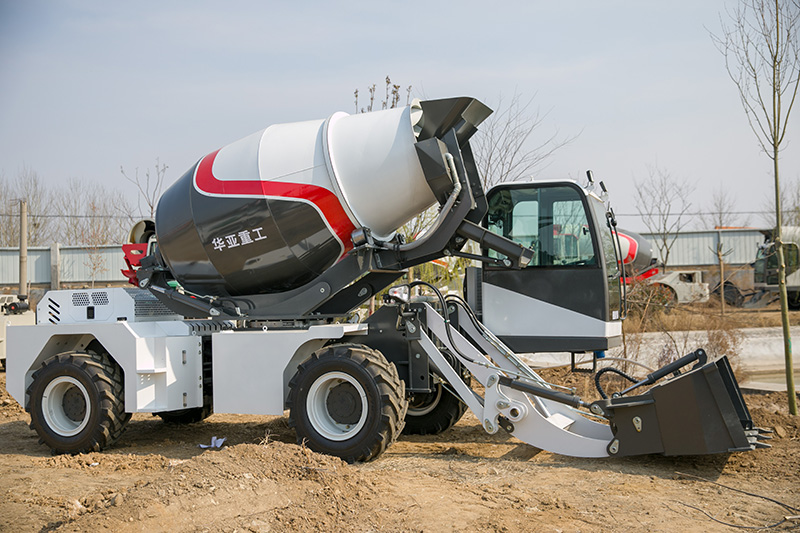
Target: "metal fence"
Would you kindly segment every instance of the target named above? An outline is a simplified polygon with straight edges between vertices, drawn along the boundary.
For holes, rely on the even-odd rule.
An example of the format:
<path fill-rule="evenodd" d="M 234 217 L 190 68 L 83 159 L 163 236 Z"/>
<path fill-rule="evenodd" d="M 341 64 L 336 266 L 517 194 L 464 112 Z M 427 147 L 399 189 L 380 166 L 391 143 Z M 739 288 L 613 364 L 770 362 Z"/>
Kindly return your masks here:
<path fill-rule="evenodd" d="M 127 281 L 120 271 L 126 267 L 121 245 L 111 245 L 94 248 L 75 246 L 61 246 L 57 244 L 50 247 L 28 247 L 28 279 L 31 284 L 47 284 L 53 286 L 53 277 L 57 276 L 59 283 L 88 283 L 92 281 L 104 283 Z M 717 243 L 721 242 L 723 253 L 730 251 L 723 260 L 729 265 L 744 265 L 754 261 L 758 245 L 764 241 L 764 235 L 757 229 L 726 229 L 718 230 L 681 232 L 677 235 L 669 255 L 669 265 L 673 267 L 690 267 L 717 265 Z M 19 248 L 0 248 L 0 285 L 13 285 L 19 283 Z M 656 237 L 652 234 L 642 233 L 653 244 L 653 252 L 657 255 Z"/>
<path fill-rule="evenodd" d="M 54 285 L 54 279 L 61 283 L 86 283 L 95 282 L 106 283 L 127 281 L 121 272 L 126 267 L 121 245 L 112 245 L 88 248 L 77 246 L 61 246 L 56 244 L 50 247 L 28 247 L 28 281 L 32 284 L 41 284 Z M 0 285 L 13 285 L 19 283 L 19 248 L 0 248 Z"/>
<path fill-rule="evenodd" d="M 764 236 L 759 229 L 723 229 L 721 230 L 695 231 L 682 232 L 676 235 L 674 243 L 671 247 L 668 261 L 670 267 L 690 267 L 714 265 L 718 263 L 716 252 L 718 243 L 722 243 L 722 250 L 723 254 L 727 253 L 722 260 L 727 264 L 734 265 L 743 265 L 751 263 L 755 260 L 758 245 L 764 242 Z M 658 257 L 658 249 L 656 245 L 657 236 L 649 233 L 641 233 L 653 244 L 653 251 Z"/>

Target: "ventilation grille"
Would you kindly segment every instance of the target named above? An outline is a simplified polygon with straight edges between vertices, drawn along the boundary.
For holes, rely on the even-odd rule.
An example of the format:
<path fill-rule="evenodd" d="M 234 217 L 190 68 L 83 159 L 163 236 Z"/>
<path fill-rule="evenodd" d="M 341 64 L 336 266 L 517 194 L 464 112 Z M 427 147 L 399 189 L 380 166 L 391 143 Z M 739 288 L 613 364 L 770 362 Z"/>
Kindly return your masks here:
<path fill-rule="evenodd" d="M 76 292 L 72 294 L 72 305 L 78 307 L 84 307 L 90 304 L 89 294 L 84 292 Z"/>
<path fill-rule="evenodd" d="M 60 314 L 60 308 L 59 304 L 52 299 L 48 298 L 48 321 L 53 324 L 57 324 L 61 321 Z"/>
<path fill-rule="evenodd" d="M 176 314 L 159 301 L 155 300 L 156 301 L 136 301 L 134 307 L 135 315 L 138 317 L 143 317 L 162 316 L 172 315 Z"/>
<path fill-rule="evenodd" d="M 141 317 L 172 316 L 176 314 L 149 292 L 136 289 L 125 289 L 134 300 L 134 316 Z"/>
<path fill-rule="evenodd" d="M 95 292 L 91 294 L 92 304 L 95 306 L 101 306 L 109 304 L 109 297 L 107 292 Z"/>

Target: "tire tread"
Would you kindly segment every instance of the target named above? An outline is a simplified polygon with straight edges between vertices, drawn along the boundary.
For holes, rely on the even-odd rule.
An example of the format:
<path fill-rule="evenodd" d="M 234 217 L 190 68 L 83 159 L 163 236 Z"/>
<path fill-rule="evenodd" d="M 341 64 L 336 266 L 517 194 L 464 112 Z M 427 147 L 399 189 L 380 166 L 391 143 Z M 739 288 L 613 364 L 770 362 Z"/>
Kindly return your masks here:
<path fill-rule="evenodd" d="M 55 454 L 69 453 L 74 454 L 100 451 L 110 446 L 119 439 L 132 415 L 124 410 L 124 380 L 122 369 L 106 354 L 89 349 L 84 352 L 69 352 L 56 355 L 44 361 L 39 369 L 33 373 L 31 383 L 26 392 L 26 409 L 31 415 L 30 427 L 38 433 L 42 442 L 47 444 Z M 89 392 L 96 395 L 98 407 L 101 411 L 98 422 L 85 442 L 75 447 L 56 442 L 46 434 L 43 420 L 39 421 L 37 415 L 32 412 L 38 381 L 46 370 L 54 366 L 70 365 L 84 372 L 98 390 Z"/>
<path fill-rule="evenodd" d="M 365 462 L 375 459 L 397 440 L 404 427 L 407 408 L 404 382 L 400 379 L 395 365 L 388 362 L 380 352 L 360 344 L 336 344 L 314 352 L 307 360 L 299 365 L 297 371 L 289 382 L 290 393 L 286 404 L 290 411 L 289 426 L 297 428 L 297 410 L 292 408 L 297 402 L 296 394 L 304 375 L 323 358 L 348 359 L 362 367 L 370 376 L 377 387 L 381 405 L 380 422 L 379 426 L 370 439 L 366 439 L 357 450 L 339 456 L 347 462 Z M 298 433 L 298 444 L 304 444 L 307 440 Z M 309 442 L 309 447 L 314 448 L 314 443 Z"/>

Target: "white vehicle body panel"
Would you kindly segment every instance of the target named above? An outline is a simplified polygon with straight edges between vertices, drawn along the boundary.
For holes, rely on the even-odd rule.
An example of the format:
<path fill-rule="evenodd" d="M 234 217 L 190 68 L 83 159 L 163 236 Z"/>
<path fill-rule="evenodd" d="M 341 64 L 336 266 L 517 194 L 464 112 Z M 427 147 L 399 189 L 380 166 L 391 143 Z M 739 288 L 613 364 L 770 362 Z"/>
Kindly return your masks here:
<path fill-rule="evenodd" d="M 530 336 L 551 336 L 596 338 L 597 337 L 616 337 L 622 334 L 622 321 L 607 322 L 488 283 L 482 283 L 484 309 L 491 309 L 491 313 L 484 313 L 484 323 L 496 336 L 519 335 L 521 331 Z"/>
<path fill-rule="evenodd" d="M 298 365 L 329 340 L 342 338 L 347 333 L 366 332 L 367 324 L 331 324 L 311 327 L 303 330 L 261 331 L 226 331 L 212 335 L 213 356 L 214 412 L 222 413 L 283 415 L 289 382 L 296 371 Z"/>
<path fill-rule="evenodd" d="M 19 325 L 33 325 L 35 322 L 35 313 L 29 310 L 19 314 L 0 314 L 0 361 L 6 361 L 6 356 L 7 338 L 6 336 L 9 329 Z"/>
<path fill-rule="evenodd" d="M 83 350 L 95 338 L 106 348 L 124 371 L 126 412 L 153 412 L 203 406 L 201 338 L 192 334 L 190 326 L 180 321 L 140 323 L 120 322 L 86 324 L 18 326 L 8 329 L 9 345 L 15 347 L 14 354 L 7 362 L 7 390 L 22 406 L 26 405 L 25 392 L 32 381 L 32 376 L 45 360 L 54 355 L 75 350 Z"/>
<path fill-rule="evenodd" d="M 9 327 L 9 344 L 14 347 L 14 356 L 7 364 L 7 390 L 22 406 L 26 405 L 26 391 L 32 381 L 33 374 L 45 360 L 60 353 L 85 350 L 93 340 L 99 341 L 124 372 L 125 406 L 127 412 L 163 412 L 203 406 L 204 399 L 202 334 L 211 333 L 213 354 L 212 365 L 215 412 L 282 415 L 290 381 L 298 365 L 329 340 L 342 338 L 346 334 L 366 332 L 367 324 L 330 324 L 295 330 L 219 331 L 223 322 L 180 320 L 153 320 L 164 311 L 144 291 L 116 288 L 79 291 L 50 291 L 38 306 L 38 325 Z"/>

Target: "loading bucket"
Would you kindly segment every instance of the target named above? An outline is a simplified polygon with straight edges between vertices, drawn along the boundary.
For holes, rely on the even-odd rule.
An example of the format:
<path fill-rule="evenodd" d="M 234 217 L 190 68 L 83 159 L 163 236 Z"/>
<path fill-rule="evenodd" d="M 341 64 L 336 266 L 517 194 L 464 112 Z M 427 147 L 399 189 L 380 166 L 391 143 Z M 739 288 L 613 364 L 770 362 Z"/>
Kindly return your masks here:
<path fill-rule="evenodd" d="M 767 446 L 758 442 L 760 430 L 753 427 L 753 422 L 727 358 L 723 358 L 700 365 L 685 373 L 656 385 L 642 395 L 614 398 L 597 402 L 610 421 L 614 438 L 609 445 L 609 454 L 613 456 L 626 456 L 646 454 L 681 455 L 697 455 L 744 451 Z"/>

